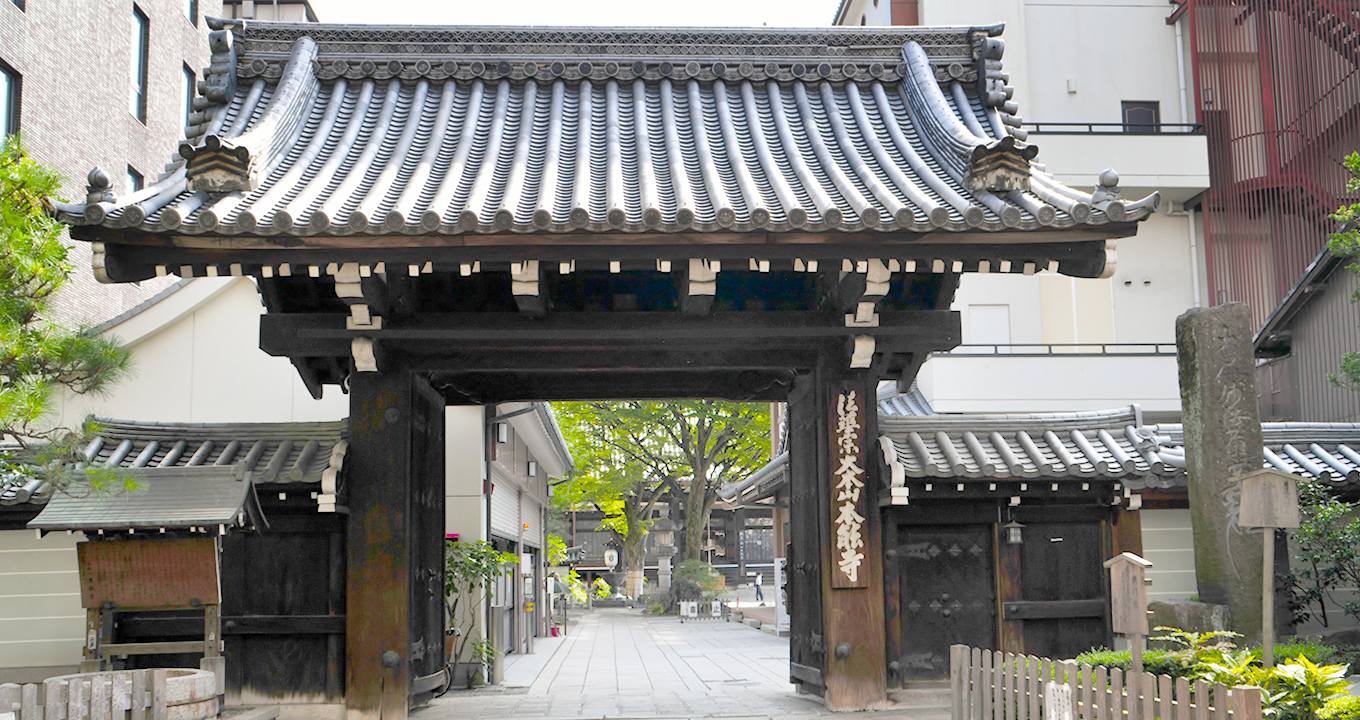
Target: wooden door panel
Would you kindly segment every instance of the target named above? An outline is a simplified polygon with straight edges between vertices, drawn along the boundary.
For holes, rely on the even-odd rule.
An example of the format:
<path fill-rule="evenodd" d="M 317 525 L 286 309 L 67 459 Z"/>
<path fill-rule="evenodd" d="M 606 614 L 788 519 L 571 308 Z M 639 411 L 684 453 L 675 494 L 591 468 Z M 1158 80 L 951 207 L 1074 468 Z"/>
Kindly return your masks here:
<path fill-rule="evenodd" d="M 227 704 L 336 703 L 344 700 L 344 542 L 340 534 L 327 532 L 319 531 L 244 533 L 227 535 L 223 543 L 223 637 L 227 659 Z M 337 619 L 333 633 L 313 622 L 289 622 L 289 617 Z"/>
<path fill-rule="evenodd" d="M 900 676 L 906 680 L 939 679 L 948 674 L 948 649 L 951 644 L 962 643 L 978 647 L 995 647 L 995 601 L 993 575 L 992 531 L 989 525 L 958 525 L 954 526 L 899 526 L 899 545 L 893 549 L 893 559 L 899 566 L 900 588 L 901 637 Z"/>
<path fill-rule="evenodd" d="M 1099 522 L 1030 522 L 1023 530 L 1024 544 L 1020 547 L 1022 596 L 1023 604 L 1053 602 L 1052 608 L 1071 608 L 1072 616 L 1065 616 L 1060 612 L 1045 613 L 1047 617 L 1023 619 L 1025 652 L 1046 657 L 1069 658 L 1093 647 L 1108 646 L 1110 640 L 1105 615 L 1107 604 L 1103 565 L 1103 527 Z M 1099 603 L 1100 616 L 1092 616 L 1091 600 Z"/>

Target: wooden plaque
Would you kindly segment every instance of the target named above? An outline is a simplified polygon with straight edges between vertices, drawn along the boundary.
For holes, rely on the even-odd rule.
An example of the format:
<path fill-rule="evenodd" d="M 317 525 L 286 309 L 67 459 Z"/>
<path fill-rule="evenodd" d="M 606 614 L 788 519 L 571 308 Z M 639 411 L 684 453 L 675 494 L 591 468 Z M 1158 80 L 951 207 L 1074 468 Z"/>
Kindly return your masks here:
<path fill-rule="evenodd" d="M 220 604 L 220 589 L 217 541 L 214 537 L 165 540 L 92 541 L 77 545 L 81 588 L 82 608 L 95 609 L 107 602 L 120 609 L 188 608 L 198 604 Z"/>
<path fill-rule="evenodd" d="M 866 442 L 866 399 L 862 390 L 849 389 L 838 392 L 832 396 L 830 424 L 831 464 L 830 487 L 831 576 L 833 588 L 864 588 L 869 586 L 869 528 L 868 523 L 869 503 Z"/>
<path fill-rule="evenodd" d="M 1153 564 L 1136 555 L 1125 552 L 1105 562 L 1111 573 L 1111 623 L 1113 632 L 1128 635 L 1148 635 L 1148 625 L 1145 572 Z"/>
<path fill-rule="evenodd" d="M 1281 528 L 1297 528 L 1299 524 L 1297 477 L 1272 469 L 1262 469 L 1241 477 L 1241 498 L 1238 525 L 1245 527 Z"/>

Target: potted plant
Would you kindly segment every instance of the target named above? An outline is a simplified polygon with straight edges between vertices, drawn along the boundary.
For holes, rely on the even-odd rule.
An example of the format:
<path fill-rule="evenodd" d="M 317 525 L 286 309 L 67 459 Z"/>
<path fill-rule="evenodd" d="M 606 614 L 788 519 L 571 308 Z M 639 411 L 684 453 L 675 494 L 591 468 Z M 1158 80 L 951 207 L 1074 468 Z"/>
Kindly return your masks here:
<path fill-rule="evenodd" d="M 494 643 L 481 635 L 478 622 L 489 588 L 496 578 L 517 561 L 516 555 L 498 551 L 484 541 L 469 542 L 449 541 L 446 545 L 445 571 L 446 639 L 445 643 L 446 665 L 451 684 L 463 684 L 471 688 L 489 677 L 486 668 L 497 659 Z"/>

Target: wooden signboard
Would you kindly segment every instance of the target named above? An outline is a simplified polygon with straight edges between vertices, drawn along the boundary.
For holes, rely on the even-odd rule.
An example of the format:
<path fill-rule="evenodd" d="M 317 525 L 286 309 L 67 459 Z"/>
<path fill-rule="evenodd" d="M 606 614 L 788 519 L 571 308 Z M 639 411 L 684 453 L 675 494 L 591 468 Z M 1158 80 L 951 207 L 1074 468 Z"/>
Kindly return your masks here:
<path fill-rule="evenodd" d="M 121 610 L 173 608 L 187 608 L 199 605 L 215 605 L 220 603 L 220 589 L 217 538 L 190 538 L 192 539 L 93 541 L 77 545 L 82 607 L 96 610 L 106 602 Z"/>
<path fill-rule="evenodd" d="M 1134 554 L 1125 552 L 1105 562 L 1111 573 L 1111 612 L 1112 630 L 1119 634 L 1144 636 L 1148 634 L 1148 628 L 1145 571 L 1152 566 L 1150 562 Z"/>
<path fill-rule="evenodd" d="M 1274 574 L 1275 528 L 1297 528 L 1300 523 L 1296 477 L 1269 467 L 1249 473 L 1238 479 L 1241 485 L 1241 495 L 1238 522 L 1241 527 L 1258 527 L 1264 529 L 1263 543 L 1262 600 L 1262 660 L 1265 667 L 1273 667 L 1274 625 Z"/>
<path fill-rule="evenodd" d="M 832 587 L 837 589 L 869 587 L 868 538 L 868 503 L 865 441 L 866 399 L 861 391 L 851 389 L 840 392 L 834 396 L 831 411 L 831 461 L 832 465 L 830 497 L 832 552 Z"/>
<path fill-rule="evenodd" d="M 1274 469 L 1262 469 L 1241 477 L 1241 496 L 1239 516 L 1239 525 L 1246 527 L 1275 528 L 1297 528 L 1299 524 L 1297 477 Z"/>

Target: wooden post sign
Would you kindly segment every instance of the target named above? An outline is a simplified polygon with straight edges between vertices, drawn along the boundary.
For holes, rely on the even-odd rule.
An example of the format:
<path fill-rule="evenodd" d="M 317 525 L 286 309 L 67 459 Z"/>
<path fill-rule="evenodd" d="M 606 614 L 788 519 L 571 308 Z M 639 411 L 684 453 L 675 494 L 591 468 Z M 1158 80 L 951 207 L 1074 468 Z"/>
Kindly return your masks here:
<path fill-rule="evenodd" d="M 1145 573 L 1152 563 L 1132 553 L 1125 552 L 1103 563 L 1111 571 L 1111 618 L 1113 631 L 1125 635 L 1130 643 L 1132 664 L 1129 676 L 1129 698 L 1138 698 L 1139 687 L 1143 674 L 1142 651 L 1143 638 L 1148 634 L 1146 587 Z"/>
<path fill-rule="evenodd" d="M 865 491 L 866 472 L 865 468 L 866 453 L 863 440 L 865 425 L 865 398 L 857 390 L 846 390 L 836 395 L 832 410 L 832 467 L 830 496 L 831 528 L 833 539 L 832 562 L 832 588 L 867 588 L 870 580 L 865 554 L 867 529 L 868 495 Z"/>
<path fill-rule="evenodd" d="M 1267 668 L 1273 667 L 1274 623 L 1274 541 L 1276 528 L 1296 528 L 1300 525 L 1296 477 L 1274 469 L 1261 469 L 1240 477 L 1241 497 L 1238 524 L 1243 527 L 1258 527 L 1264 529 L 1263 543 L 1262 626 L 1263 665 Z"/>

